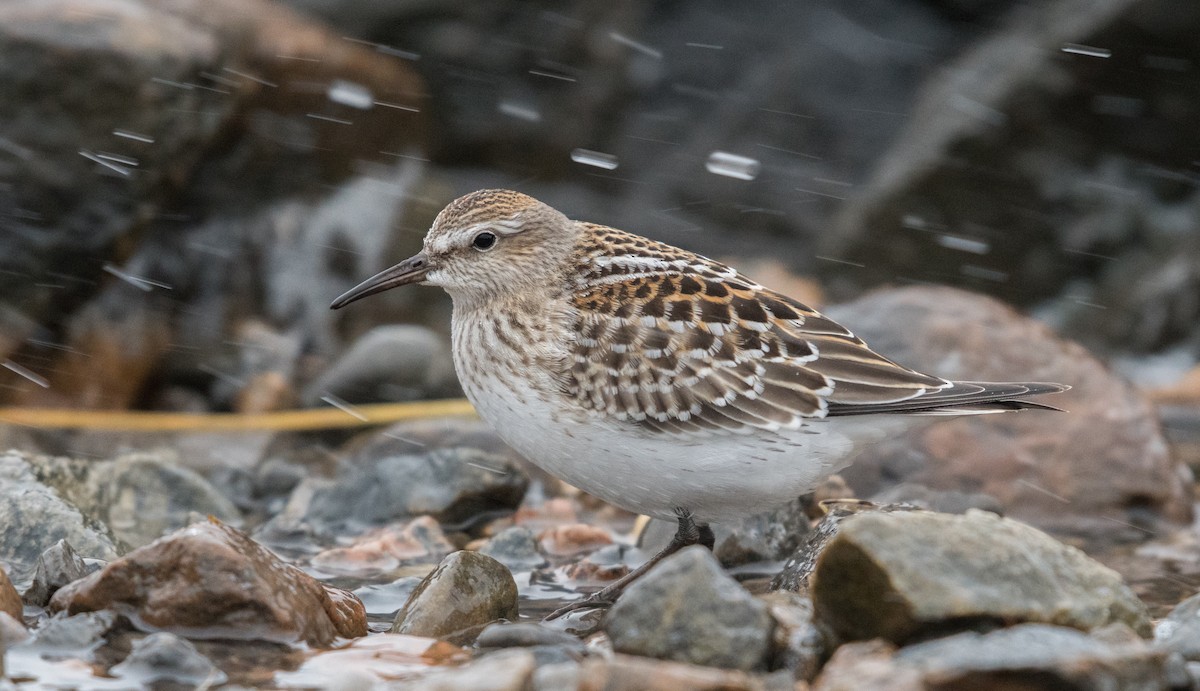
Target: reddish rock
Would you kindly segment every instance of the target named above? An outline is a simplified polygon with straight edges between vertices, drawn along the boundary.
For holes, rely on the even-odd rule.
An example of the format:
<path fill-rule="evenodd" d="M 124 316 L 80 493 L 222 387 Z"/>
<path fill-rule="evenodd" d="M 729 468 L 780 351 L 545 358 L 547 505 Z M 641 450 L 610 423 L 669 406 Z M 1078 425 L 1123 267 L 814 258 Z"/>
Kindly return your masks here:
<path fill-rule="evenodd" d="M 769 687 L 761 678 L 743 671 L 700 666 L 685 663 L 652 659 L 629 655 L 618 654 L 609 656 L 588 657 L 583 663 L 579 672 L 580 688 L 590 691 L 604 689 L 638 689 L 642 691 L 673 691 L 677 689 L 692 689 L 698 691 L 762 691 Z M 802 682 L 797 682 L 793 688 L 797 691 L 804 691 L 808 687 Z"/>
<path fill-rule="evenodd" d="M 149 630 L 165 630 L 193 638 L 248 638 L 287 642 L 303 641 L 313 645 L 329 645 L 335 638 L 364 636 L 367 632 L 364 606 L 353 595 L 321 583 L 287 563 L 239 531 L 216 522 L 194 524 L 127 554 L 90 576 L 60 589 L 51 600 L 49 609 L 70 614 L 108 609 L 125 613 L 136 627 Z"/>
<path fill-rule="evenodd" d="M 0 613 L 4 613 L 9 615 L 15 620 L 21 623 L 23 615 L 23 604 L 20 596 L 8 576 L 4 568 L 0 567 Z"/>
<path fill-rule="evenodd" d="M 1053 381 L 1072 385 L 1072 391 L 1039 400 L 1070 412 L 1035 411 L 955 418 L 903 434 L 867 449 L 842 475 L 863 498 L 903 482 L 920 483 L 936 490 L 985 493 L 997 499 L 1005 513 L 1049 531 L 1101 541 L 1144 539 L 1159 531 L 1159 524 L 1184 525 L 1191 519 L 1191 472 L 1171 458 L 1154 410 L 1144 397 L 1079 345 L 1059 338 L 1045 326 L 990 298 L 950 288 L 914 287 L 876 292 L 853 303 L 827 310 L 880 352 L 902 364 L 951 379 Z"/>
<path fill-rule="evenodd" d="M 855 691 L 866 688 L 894 691 L 922 691 L 926 688 L 917 670 L 899 666 L 893 661 L 894 646 L 881 640 L 845 644 L 839 647 L 812 685 L 813 691 Z"/>
<path fill-rule="evenodd" d="M 613 542 L 612 538 L 608 531 L 601 527 L 576 523 L 567 525 L 562 525 L 543 531 L 539 536 L 539 545 L 544 553 L 554 556 L 569 556 L 592 551 Z"/>
<path fill-rule="evenodd" d="M 439 523 L 431 517 L 423 516 L 406 523 L 396 524 L 372 531 L 356 539 L 352 545 L 325 550 L 314 557 L 312 561 L 313 566 L 329 572 L 344 574 L 363 575 L 391 570 L 408 563 L 425 562 L 435 562 L 454 551 L 455 547 L 446 538 Z"/>
<path fill-rule="evenodd" d="M 522 525 L 536 531 L 563 524 L 573 524 L 579 521 L 575 500 L 563 497 L 554 497 L 546 500 L 535 506 L 526 504 L 519 507 L 512 519 L 516 525 Z"/>

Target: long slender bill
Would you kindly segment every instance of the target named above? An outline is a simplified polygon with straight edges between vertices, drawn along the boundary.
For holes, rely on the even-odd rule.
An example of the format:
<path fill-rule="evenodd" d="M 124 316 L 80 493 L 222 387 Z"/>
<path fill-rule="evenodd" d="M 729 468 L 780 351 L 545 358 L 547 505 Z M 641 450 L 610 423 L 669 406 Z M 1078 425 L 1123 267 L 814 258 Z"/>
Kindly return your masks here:
<path fill-rule="evenodd" d="M 397 287 L 422 282 L 429 270 L 429 263 L 424 251 L 399 263 L 371 277 L 345 293 L 332 302 L 331 309 L 338 309 L 350 303 L 365 297 Z"/>

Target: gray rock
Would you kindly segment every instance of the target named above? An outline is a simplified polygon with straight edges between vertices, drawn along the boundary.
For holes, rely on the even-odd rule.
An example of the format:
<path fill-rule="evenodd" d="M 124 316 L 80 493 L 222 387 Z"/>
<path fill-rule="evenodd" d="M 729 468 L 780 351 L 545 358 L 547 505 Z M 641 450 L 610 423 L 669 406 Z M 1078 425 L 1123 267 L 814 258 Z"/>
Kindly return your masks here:
<path fill-rule="evenodd" d="M 113 611 L 100 611 L 67 616 L 60 614 L 47 619 L 33 635 L 21 645 L 40 652 L 79 657 L 87 657 L 104 642 L 104 636 L 116 624 L 117 616 Z"/>
<path fill-rule="evenodd" d="M 1090 630 L 1115 622 L 1127 624 L 1143 636 L 1151 633 L 1147 609 L 1115 572 L 1087 557 L 1082 551 L 1060 543 L 1030 526 L 973 509 L 963 516 L 923 512 L 867 513 L 847 518 L 819 557 L 810 587 L 818 616 L 845 639 L 858 640 L 879 637 L 902 643 L 921 633 L 957 627 L 992 626 L 999 622 L 1044 622 Z"/>
<path fill-rule="evenodd" d="M 86 575 L 90 572 L 83 560 L 65 539 L 57 542 L 42 553 L 38 558 L 32 583 L 22 595 L 22 599 L 26 604 L 43 607 L 47 605 L 51 596 L 60 588 Z"/>
<path fill-rule="evenodd" d="M 1061 689 L 1106 689 L 1125 691 L 1159 691 L 1174 687 L 1180 670 L 1169 663 L 1165 654 L 1139 640 L 1122 644 L 1107 643 L 1074 629 L 1038 624 L 1022 624 L 984 634 L 968 632 L 896 649 L 879 639 L 840 646 L 812 686 L 815 691 L 855 691 L 866 688 L 885 688 L 895 691 L 925 691 L 929 689 L 975 689 L 989 691 L 1018 688 L 1050 691 Z"/>
<path fill-rule="evenodd" d="M 449 555 L 418 585 L 396 617 L 391 632 L 447 639 L 463 642 L 473 639 L 484 625 L 499 619 L 515 620 L 517 616 L 517 586 L 510 572 L 496 560 L 475 552 L 459 551 Z"/>
<path fill-rule="evenodd" d="M 172 451 L 159 450 L 128 454 L 108 463 L 92 464 L 91 485 L 93 511 L 104 519 L 118 537 L 133 547 L 145 545 L 166 534 L 189 525 L 193 513 L 215 517 L 222 521 L 236 525 L 242 520 L 237 508 L 200 475 L 182 466 Z"/>
<path fill-rule="evenodd" d="M 314 382 L 306 389 L 303 399 L 307 406 L 321 405 L 321 398 L 330 394 L 347 402 L 360 404 L 449 397 L 459 395 L 449 345 L 444 338 L 429 329 L 414 325 L 386 325 L 376 327 L 361 336 Z"/>
<path fill-rule="evenodd" d="M 47 461 L 46 457 L 33 456 L 14 451 L 0 454 L 0 522 L 5 528 L 0 534 L 0 560 L 10 564 L 18 572 L 32 570 L 42 551 L 61 540 L 69 541 L 82 555 L 107 560 L 115 559 L 124 548 L 108 527 L 94 517 L 84 513 L 55 489 L 40 481 L 35 470 L 38 465 Z"/>
<path fill-rule="evenodd" d="M 336 480 L 308 479 L 295 489 L 284 514 L 308 524 L 319 532 L 339 532 L 347 526 L 358 527 L 377 526 L 416 515 L 431 514 L 441 523 L 451 525 L 475 519 L 491 511 L 516 509 L 528 485 L 528 479 L 509 457 L 469 448 L 448 448 L 413 454 L 410 447 L 398 452 L 396 447 L 405 445 L 398 440 L 387 439 L 360 451 L 351 468 Z"/>
<path fill-rule="evenodd" d="M 1168 672 L 1165 653 L 1142 643 L 1115 645 L 1096 640 L 1077 630 L 1040 624 L 1024 624 L 982 635 L 970 632 L 902 648 L 896 653 L 895 660 L 902 665 L 915 667 L 929 684 L 936 684 L 943 688 L 1054 688 L 1147 690 L 1168 688 Z"/>
<path fill-rule="evenodd" d="M 546 566 L 549 562 L 539 551 L 536 537 L 530 529 L 522 526 L 512 526 L 502 531 L 487 541 L 479 551 L 495 559 L 514 572 L 531 570 Z"/>
<path fill-rule="evenodd" d="M 209 660 L 198 651 L 192 643 L 169 632 L 157 632 L 149 635 L 133 644 L 132 652 L 120 663 L 111 668 L 110 674 L 132 683 L 151 685 L 157 682 L 172 682 L 189 686 L 222 684 L 228 677 Z"/>
<path fill-rule="evenodd" d="M 1188 662 L 1200 662 L 1200 595 L 1193 595 L 1174 607 L 1166 617 L 1156 624 L 1154 634 L 1155 642 L 1163 648 L 1181 654 Z"/>
<path fill-rule="evenodd" d="M 551 646 L 567 647 L 582 654 L 585 644 L 578 638 L 568 633 L 537 622 L 492 623 L 482 630 L 475 642 L 476 647 L 483 649 L 494 648 Z"/>
<path fill-rule="evenodd" d="M 764 669 L 771 647 L 773 624 L 765 604 L 757 600 L 722 570 L 716 558 L 703 546 L 693 546 L 667 558 L 631 585 L 608 613 L 604 626 L 614 648 L 618 652 L 702 665 L 745 670 Z"/>

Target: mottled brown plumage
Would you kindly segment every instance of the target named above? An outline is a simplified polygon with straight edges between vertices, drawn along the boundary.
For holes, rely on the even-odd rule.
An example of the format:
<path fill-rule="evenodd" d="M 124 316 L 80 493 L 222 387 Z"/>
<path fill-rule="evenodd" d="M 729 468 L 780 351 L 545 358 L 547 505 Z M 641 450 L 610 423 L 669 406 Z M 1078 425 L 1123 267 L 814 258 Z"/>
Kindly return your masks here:
<path fill-rule="evenodd" d="M 370 279 L 336 300 L 335 308 L 384 289 L 417 282 L 444 287 L 454 300 L 453 347 L 456 367 L 466 395 L 511 446 L 554 475 L 625 509 L 665 518 L 679 517 L 679 531 L 671 548 L 712 540 L 706 524 L 762 510 L 796 497 L 852 461 L 860 449 L 928 415 L 998 412 L 1045 406 L 1023 397 L 1064 390 L 1060 384 L 953 382 L 906 368 L 876 353 L 850 331 L 811 308 L 760 285 L 722 263 L 624 231 L 571 219 L 526 195 L 504 190 L 483 190 L 455 200 L 441 212 L 427 236 L 423 252 Z M 621 589 L 616 584 L 597 596 L 603 600 Z"/>

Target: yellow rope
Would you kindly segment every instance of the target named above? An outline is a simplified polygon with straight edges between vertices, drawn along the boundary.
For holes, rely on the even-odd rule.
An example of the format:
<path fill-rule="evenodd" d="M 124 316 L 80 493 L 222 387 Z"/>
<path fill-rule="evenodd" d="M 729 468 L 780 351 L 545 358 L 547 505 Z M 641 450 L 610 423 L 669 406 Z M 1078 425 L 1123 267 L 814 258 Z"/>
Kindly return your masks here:
<path fill-rule="evenodd" d="M 378 425 L 402 421 L 437 417 L 474 415 L 474 409 L 466 399 L 441 400 L 353 406 L 347 410 L 331 407 L 256 414 L 208 414 L 20 408 L 0 408 L 0 424 L 12 424 L 45 429 L 68 429 L 142 431 L 199 431 L 216 432 L 264 430 L 287 431 L 359 427 Z"/>

